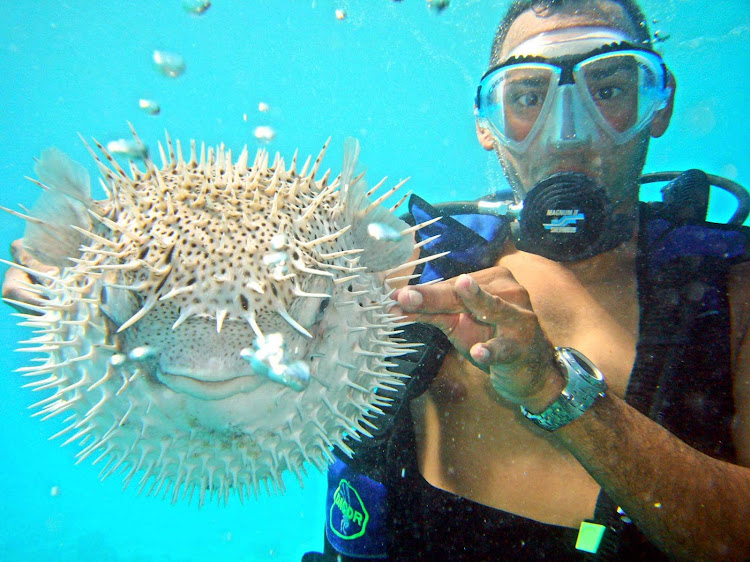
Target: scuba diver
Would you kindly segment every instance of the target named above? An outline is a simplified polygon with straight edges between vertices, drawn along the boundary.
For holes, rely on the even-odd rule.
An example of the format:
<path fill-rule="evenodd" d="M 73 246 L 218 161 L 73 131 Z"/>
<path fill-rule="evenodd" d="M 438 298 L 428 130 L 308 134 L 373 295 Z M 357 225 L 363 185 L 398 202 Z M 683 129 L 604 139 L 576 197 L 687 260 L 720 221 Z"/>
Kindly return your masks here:
<path fill-rule="evenodd" d="M 750 559 L 750 267 L 748 263 L 747 194 L 734 183 L 696 171 L 641 177 L 650 140 L 667 131 L 677 83 L 652 44 L 645 18 L 634 0 L 516 0 L 497 28 L 488 70 L 480 81 L 476 98 L 476 131 L 481 147 L 495 152 L 513 191 L 477 202 L 431 205 L 415 196 L 409 203 L 412 222 L 444 217 L 418 233 L 424 255 L 451 252 L 420 267 L 418 284 L 398 288 L 393 295 L 404 314 L 415 322 L 402 337 L 425 345 L 409 356 L 394 359 L 395 369 L 413 376 L 401 392 L 382 391 L 393 403 L 377 422 L 379 433 L 352 444 L 353 458 L 337 450 L 338 460 L 329 469 L 324 553 L 306 553 L 302 560 L 411 560 Z M 730 225 L 705 220 L 711 182 L 735 194 L 740 202 Z M 37 298 L 24 290 L 25 273 L 10 269 L 2 293 L 22 303 Z M 639 183 L 668 180 L 659 203 L 639 203 Z M 16 244 L 13 258 L 26 264 L 30 257 Z"/>
<path fill-rule="evenodd" d="M 480 201 L 431 205 L 415 196 L 409 203 L 413 223 L 444 217 L 418 233 L 424 255 L 451 252 L 416 271 L 425 285 L 400 287 L 394 294 L 401 312 L 416 323 L 403 334 L 406 339 L 425 343 L 420 352 L 393 360 L 412 378 L 406 390 L 395 395 L 375 437 L 351 443 L 356 452 L 351 458 L 339 451 L 329 474 L 324 553 L 307 553 L 302 560 L 561 560 L 750 559 L 750 277 L 747 219 L 750 200 L 740 185 L 696 170 L 641 176 L 650 139 L 666 132 L 673 109 L 676 81 L 652 45 L 645 17 L 633 0 L 517 0 L 497 28 L 489 68 L 480 81 L 475 102 L 477 136 L 482 147 L 495 152 L 513 192 Z M 739 206 L 728 226 L 706 221 L 710 183 L 734 193 Z M 661 202 L 639 203 L 640 182 L 667 181 Z"/>

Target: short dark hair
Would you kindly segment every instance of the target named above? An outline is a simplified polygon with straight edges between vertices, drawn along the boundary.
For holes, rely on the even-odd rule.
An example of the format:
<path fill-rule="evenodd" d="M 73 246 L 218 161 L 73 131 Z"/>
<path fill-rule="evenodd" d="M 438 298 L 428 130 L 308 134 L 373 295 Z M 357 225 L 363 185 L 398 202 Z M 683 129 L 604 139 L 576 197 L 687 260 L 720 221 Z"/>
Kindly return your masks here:
<path fill-rule="evenodd" d="M 515 0 L 510 6 L 497 28 L 493 42 L 490 60 L 490 67 L 499 63 L 503 43 L 512 24 L 520 15 L 528 10 L 533 10 L 537 13 L 545 13 L 552 14 L 556 8 L 560 8 L 564 6 L 592 0 Z M 635 37 L 640 44 L 651 47 L 651 34 L 643 12 L 635 0 L 605 0 L 620 6 L 633 23 L 635 30 Z"/>

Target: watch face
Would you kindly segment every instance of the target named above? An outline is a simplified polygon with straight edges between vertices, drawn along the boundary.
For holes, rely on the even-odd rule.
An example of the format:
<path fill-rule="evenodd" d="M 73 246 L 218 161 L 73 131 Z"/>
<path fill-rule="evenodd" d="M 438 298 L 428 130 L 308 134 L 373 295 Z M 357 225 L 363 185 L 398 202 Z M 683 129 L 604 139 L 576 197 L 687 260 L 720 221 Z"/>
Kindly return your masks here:
<path fill-rule="evenodd" d="M 578 361 L 578 365 L 584 370 L 585 370 L 587 374 L 591 375 L 593 377 L 598 378 L 595 373 L 592 369 L 590 364 L 585 361 Z"/>
<path fill-rule="evenodd" d="M 561 348 L 556 348 L 558 361 L 565 374 L 568 381 L 559 398 L 543 412 L 537 415 L 531 414 L 522 408 L 524 415 L 538 425 L 549 431 L 554 431 L 569 423 L 583 414 L 595 401 L 598 397 L 603 396 L 607 386 L 602 374 L 584 355 L 571 348 Z"/>
<path fill-rule="evenodd" d="M 590 360 L 581 353 L 574 349 L 570 348 L 556 348 L 562 357 L 564 357 L 573 364 L 568 366 L 584 371 L 588 375 L 598 381 L 603 381 L 603 376 L 600 371 L 596 368 Z"/>

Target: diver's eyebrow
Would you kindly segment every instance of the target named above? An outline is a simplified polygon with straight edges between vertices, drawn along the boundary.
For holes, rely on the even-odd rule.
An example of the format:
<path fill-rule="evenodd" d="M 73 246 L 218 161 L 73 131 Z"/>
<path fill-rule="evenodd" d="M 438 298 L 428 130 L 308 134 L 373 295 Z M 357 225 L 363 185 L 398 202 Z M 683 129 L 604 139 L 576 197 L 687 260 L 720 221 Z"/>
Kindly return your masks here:
<path fill-rule="evenodd" d="M 515 77 L 511 76 L 505 81 L 509 84 L 516 86 L 516 85 L 531 86 L 541 86 L 549 83 L 549 78 L 544 78 L 537 76 L 533 77 L 527 76 L 529 77 Z"/>
<path fill-rule="evenodd" d="M 623 72 L 632 72 L 633 70 L 632 64 L 629 64 L 621 61 L 617 63 L 613 63 L 608 66 L 603 68 L 597 67 L 596 69 L 584 71 L 585 76 L 595 79 L 602 79 L 607 78 L 622 71 Z"/>

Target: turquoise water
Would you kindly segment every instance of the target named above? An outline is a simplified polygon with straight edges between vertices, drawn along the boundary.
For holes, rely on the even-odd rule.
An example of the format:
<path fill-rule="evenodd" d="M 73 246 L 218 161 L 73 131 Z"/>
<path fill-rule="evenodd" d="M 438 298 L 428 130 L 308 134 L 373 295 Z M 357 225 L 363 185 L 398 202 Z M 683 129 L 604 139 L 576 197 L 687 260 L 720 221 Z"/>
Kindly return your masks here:
<path fill-rule="evenodd" d="M 315 153 L 329 136 L 333 139 L 326 163 L 337 172 L 345 137 L 357 136 L 362 144 L 362 161 L 372 182 L 389 175 L 392 182 L 410 175 L 410 189 L 432 201 L 474 198 L 505 186 L 497 163 L 476 144 L 472 114 L 473 91 L 485 65 L 494 28 L 507 3 L 502 1 L 456 0 L 440 15 L 427 9 L 425 0 L 217 0 L 202 17 L 185 14 L 181 0 L 124 2 L 28 0 L 0 3 L 0 204 L 13 208 L 34 203 L 39 189 L 22 178 L 33 173 L 33 158 L 48 146 L 57 146 L 96 172 L 76 133 L 104 141 L 127 137 L 129 120 L 147 144 L 155 146 L 166 128 L 173 138 L 222 142 L 237 151 L 246 143 L 252 149 L 261 144 L 252 134 L 257 126 L 271 126 L 277 135 L 266 146 L 285 155 Z M 117 475 L 101 484 L 96 466 L 73 466 L 73 450 L 46 439 L 56 431 L 56 422 L 31 419 L 25 407 L 41 397 L 23 389 L 15 370 L 28 358 L 12 352 L 16 342 L 27 336 L 5 309 L 0 317 L 1 412 L 0 437 L 0 560 L 177 560 L 297 560 L 304 551 L 322 548 L 324 476 L 313 474 L 303 489 L 290 480 L 288 494 L 241 505 L 195 507 L 137 495 L 135 488 L 123 492 Z M 748 117 L 750 96 L 750 4 L 745 0 L 655 0 L 643 3 L 654 28 L 670 38 L 662 45 L 663 55 L 678 79 L 677 105 L 670 130 L 653 144 L 645 171 L 698 167 L 750 186 Z M 154 48 L 178 52 L 186 59 L 186 73 L 174 80 L 156 72 L 150 59 Z M 23 235 L 23 223 L 5 214 L 0 215 L 0 247 Z M 727 218 L 733 210 L 730 200 L 717 196 L 711 203 L 714 218 Z M 163 111 L 156 117 L 138 109 L 139 98 L 157 99 Z M 346 19 L 337 20 L 334 9 L 346 10 Z M 258 111 L 260 101 L 269 104 L 269 112 Z"/>

